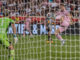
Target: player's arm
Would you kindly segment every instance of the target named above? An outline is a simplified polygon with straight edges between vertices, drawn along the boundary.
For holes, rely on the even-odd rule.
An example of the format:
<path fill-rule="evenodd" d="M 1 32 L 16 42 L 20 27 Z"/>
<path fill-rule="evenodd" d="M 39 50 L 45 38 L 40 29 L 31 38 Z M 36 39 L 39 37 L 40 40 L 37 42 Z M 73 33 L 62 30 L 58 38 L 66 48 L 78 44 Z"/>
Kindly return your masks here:
<path fill-rule="evenodd" d="M 60 20 L 60 22 L 61 24 L 64 20 L 64 16 L 62 16 Z"/>
<path fill-rule="evenodd" d="M 13 30 L 14 36 L 14 40 L 16 44 L 18 40 L 18 39 L 16 35 L 16 30 L 15 23 L 11 23 L 11 25 Z"/>
<path fill-rule="evenodd" d="M 16 28 L 14 23 L 11 24 L 13 31 L 13 33 L 16 34 Z"/>
<path fill-rule="evenodd" d="M 72 21 L 73 17 L 72 14 L 67 15 L 69 16 L 70 20 L 70 25 L 76 24 Z"/>

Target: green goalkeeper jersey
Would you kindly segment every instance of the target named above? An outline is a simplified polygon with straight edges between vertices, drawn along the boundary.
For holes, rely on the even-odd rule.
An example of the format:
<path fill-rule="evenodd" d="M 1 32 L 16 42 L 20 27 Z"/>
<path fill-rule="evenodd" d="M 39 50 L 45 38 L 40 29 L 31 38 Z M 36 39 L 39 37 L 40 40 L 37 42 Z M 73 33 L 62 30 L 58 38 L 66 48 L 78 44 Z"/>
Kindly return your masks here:
<path fill-rule="evenodd" d="M 0 18 L 0 35 L 5 34 L 7 34 L 7 31 L 5 30 L 7 30 L 10 23 L 14 23 L 14 20 L 11 19 L 7 17 L 2 17 L 4 18 Z"/>

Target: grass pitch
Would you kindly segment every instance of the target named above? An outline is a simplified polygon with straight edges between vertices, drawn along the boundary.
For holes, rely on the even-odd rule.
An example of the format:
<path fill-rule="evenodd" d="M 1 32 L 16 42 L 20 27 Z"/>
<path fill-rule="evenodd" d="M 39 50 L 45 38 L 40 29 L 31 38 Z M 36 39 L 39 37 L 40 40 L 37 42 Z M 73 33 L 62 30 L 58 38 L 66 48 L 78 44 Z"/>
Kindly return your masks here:
<path fill-rule="evenodd" d="M 11 35 L 8 36 L 8 37 L 10 41 L 12 41 L 13 44 L 15 49 L 15 59 L 13 60 L 80 60 L 80 36 L 78 35 L 62 35 L 63 37 L 66 41 L 64 46 L 62 46 L 60 41 L 56 39 L 54 35 L 52 35 L 53 43 L 51 44 L 52 43 L 47 44 L 46 42 L 47 38 L 47 35 L 34 35 L 33 39 L 32 37 L 31 39 L 29 35 L 26 35 L 26 36 L 24 39 L 22 35 L 18 35 L 18 38 L 19 40 L 17 44 L 14 44 L 13 40 L 13 36 Z M 2 47 L 2 45 L 0 45 L 0 60 L 8 60 L 8 54 L 9 56 L 8 52 L 9 53 L 7 49 Z"/>

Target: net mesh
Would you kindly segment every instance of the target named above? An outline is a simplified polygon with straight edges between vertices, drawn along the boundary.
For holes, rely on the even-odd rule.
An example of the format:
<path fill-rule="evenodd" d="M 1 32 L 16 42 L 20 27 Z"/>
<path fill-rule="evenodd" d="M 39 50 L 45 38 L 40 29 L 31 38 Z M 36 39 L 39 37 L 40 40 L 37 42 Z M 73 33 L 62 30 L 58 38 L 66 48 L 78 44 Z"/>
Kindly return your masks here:
<path fill-rule="evenodd" d="M 14 42 L 13 31 L 12 27 L 9 27 L 7 32 L 8 38 L 8 40 L 12 42 L 13 46 L 14 46 L 15 54 L 14 60 L 80 60 L 80 23 L 79 19 L 80 15 L 80 0 L 0 0 L 0 18 L 3 17 L 3 14 L 10 14 L 8 15 L 12 18 L 11 19 L 15 20 L 16 32 L 16 34 L 18 38 L 18 42 L 15 44 Z M 59 22 L 52 23 L 52 21 L 50 21 L 50 25 L 49 27 L 51 28 L 51 32 L 50 33 L 53 43 L 52 44 L 49 40 L 49 43 L 47 43 L 48 37 L 48 31 L 46 29 L 46 24 L 45 20 L 50 20 L 50 18 L 55 18 L 54 14 L 57 14 L 55 13 L 61 10 L 59 8 L 60 4 L 64 4 L 68 12 L 70 12 L 72 14 L 72 18 L 75 23 L 75 24 L 69 26 L 67 30 L 62 33 L 61 34 L 61 35 L 65 41 L 65 43 L 62 47 L 61 42 L 61 41 L 57 39 L 55 35 L 54 36 L 55 30 L 56 29 L 60 27 Z M 3 48 L 3 44 L 0 44 L 0 60 L 8 60 L 9 53 L 8 48 L 7 50 L 4 46 Z M 27 27 L 24 26 L 27 25 Z M 30 23 L 25 23 L 28 22 Z M 56 25 L 54 24 L 57 23 Z"/>

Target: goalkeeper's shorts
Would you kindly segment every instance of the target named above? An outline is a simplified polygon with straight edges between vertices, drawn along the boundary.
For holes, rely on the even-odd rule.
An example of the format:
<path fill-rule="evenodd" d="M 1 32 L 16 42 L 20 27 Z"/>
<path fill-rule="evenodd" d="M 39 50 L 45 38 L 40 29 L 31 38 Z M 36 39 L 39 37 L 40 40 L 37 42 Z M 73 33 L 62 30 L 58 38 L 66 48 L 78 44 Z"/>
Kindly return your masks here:
<path fill-rule="evenodd" d="M 6 35 L 0 35 L 0 45 L 1 43 L 4 47 L 8 48 L 10 45 L 8 39 Z"/>

